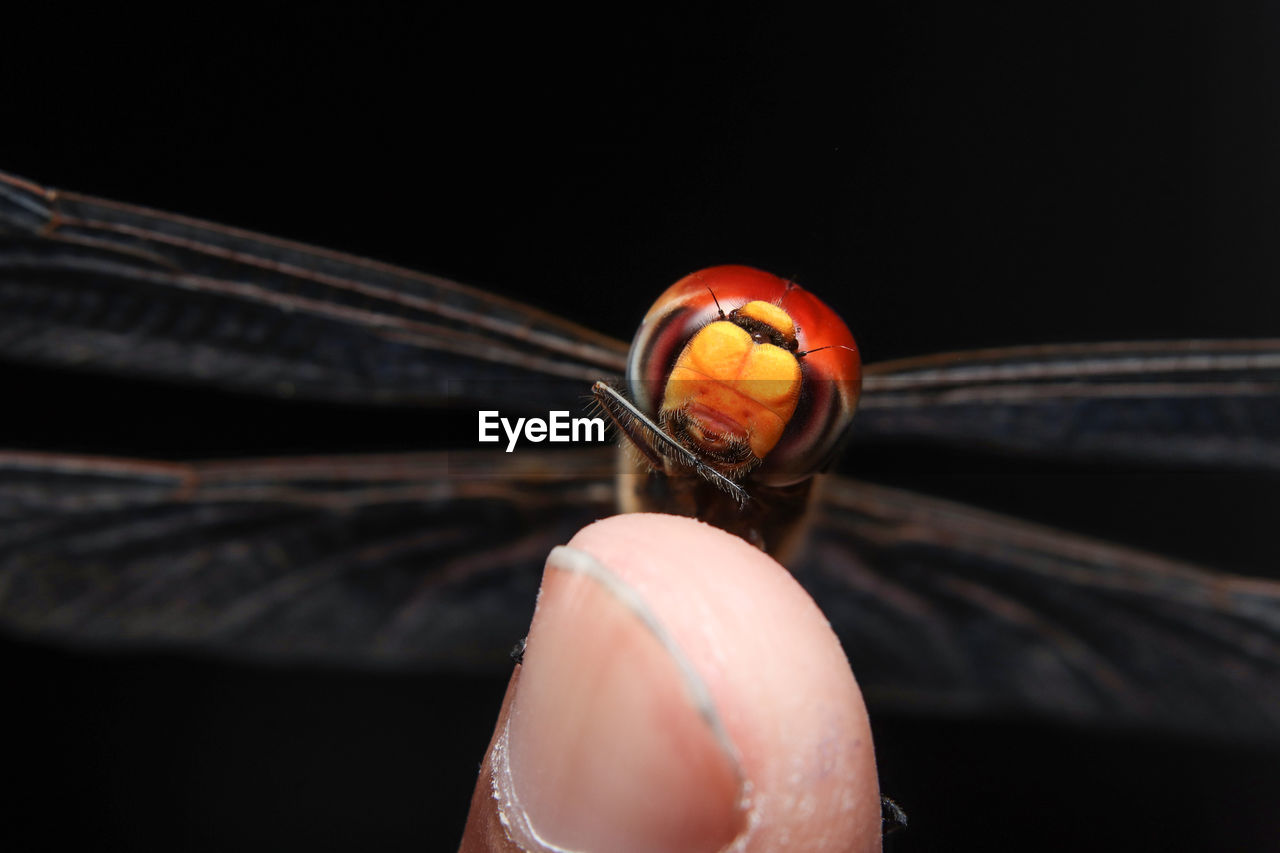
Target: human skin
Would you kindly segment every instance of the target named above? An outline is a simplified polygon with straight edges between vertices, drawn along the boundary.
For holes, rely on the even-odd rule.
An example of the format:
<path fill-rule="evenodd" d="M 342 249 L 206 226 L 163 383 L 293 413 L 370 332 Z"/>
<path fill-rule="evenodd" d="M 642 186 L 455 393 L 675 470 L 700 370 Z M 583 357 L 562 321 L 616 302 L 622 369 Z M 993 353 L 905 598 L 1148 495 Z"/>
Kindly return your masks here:
<path fill-rule="evenodd" d="M 819 609 L 784 568 L 742 540 L 689 518 L 631 513 L 588 526 L 549 557 L 524 657 L 513 674 L 473 796 L 471 811 L 460 850 L 464 852 L 530 850 L 621 851 L 863 851 L 880 849 L 880 807 L 873 748 L 865 705 L 840 645 Z"/>

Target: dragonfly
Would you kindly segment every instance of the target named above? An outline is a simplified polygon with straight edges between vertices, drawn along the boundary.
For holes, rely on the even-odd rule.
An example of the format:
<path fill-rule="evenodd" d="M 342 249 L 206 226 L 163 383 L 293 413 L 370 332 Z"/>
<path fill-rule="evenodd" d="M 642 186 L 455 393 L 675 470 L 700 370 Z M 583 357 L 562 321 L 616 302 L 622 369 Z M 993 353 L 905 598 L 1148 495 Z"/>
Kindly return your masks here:
<path fill-rule="evenodd" d="M 494 668 L 527 626 L 545 554 L 583 525 L 616 511 L 616 448 L 601 446 L 509 453 L 454 446 L 417 452 L 180 461 L 24 449 L 0 450 L 0 628 L 11 635 L 89 648 L 171 648 L 253 661 L 297 661 L 426 672 Z M 474 411 L 477 404 L 522 409 L 585 397 L 594 383 L 625 373 L 629 344 L 527 305 L 435 276 L 185 217 L 44 187 L 16 176 L 0 175 L 0 359 L 302 401 L 409 411 Z M 805 537 L 787 564 L 830 618 L 872 707 L 943 714 L 1019 714 L 1061 720 L 1275 740 L 1280 733 L 1280 582 L 1222 572 L 867 480 L 824 474 Z M 1032 345 L 936 354 L 866 365 L 848 452 L 884 437 L 1040 457 L 1273 473 L 1280 469 L 1280 338 Z"/>

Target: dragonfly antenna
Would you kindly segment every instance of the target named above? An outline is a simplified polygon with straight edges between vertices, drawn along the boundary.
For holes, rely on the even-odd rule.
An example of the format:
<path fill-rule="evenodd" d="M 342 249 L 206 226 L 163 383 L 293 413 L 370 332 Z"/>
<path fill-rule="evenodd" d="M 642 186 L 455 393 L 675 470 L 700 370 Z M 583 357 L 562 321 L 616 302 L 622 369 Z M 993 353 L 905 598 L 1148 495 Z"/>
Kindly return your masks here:
<path fill-rule="evenodd" d="M 847 350 L 856 353 L 856 349 L 843 345 L 824 345 L 826 346 L 819 347 L 794 354 L 797 358 L 805 356 L 812 353 L 831 348 L 838 348 Z"/>
<path fill-rule="evenodd" d="M 720 319 L 725 320 L 726 316 L 721 307 L 713 291 L 710 286 L 707 286 L 708 291 L 712 297 L 718 311 Z"/>

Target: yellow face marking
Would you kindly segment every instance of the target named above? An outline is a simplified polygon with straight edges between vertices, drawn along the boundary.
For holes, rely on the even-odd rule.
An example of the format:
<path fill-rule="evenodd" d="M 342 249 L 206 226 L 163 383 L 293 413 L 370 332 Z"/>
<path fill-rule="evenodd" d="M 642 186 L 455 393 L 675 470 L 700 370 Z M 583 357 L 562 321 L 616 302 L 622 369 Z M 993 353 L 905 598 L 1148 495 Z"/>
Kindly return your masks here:
<path fill-rule="evenodd" d="M 701 329 L 689 342 L 675 364 L 664 393 L 663 410 L 687 409 L 706 423 L 709 432 L 730 433 L 747 440 L 757 458 L 763 458 L 778 442 L 797 406 L 802 380 L 799 363 L 792 353 L 771 344 L 757 344 L 744 329 L 728 321 L 716 321 Z M 751 305 L 775 306 L 760 302 Z"/>
<path fill-rule="evenodd" d="M 790 315 L 783 309 L 771 303 L 756 300 L 748 303 L 737 310 L 738 315 L 750 318 L 765 324 L 779 332 L 788 343 L 794 342 L 796 338 L 796 330 L 794 322 Z"/>

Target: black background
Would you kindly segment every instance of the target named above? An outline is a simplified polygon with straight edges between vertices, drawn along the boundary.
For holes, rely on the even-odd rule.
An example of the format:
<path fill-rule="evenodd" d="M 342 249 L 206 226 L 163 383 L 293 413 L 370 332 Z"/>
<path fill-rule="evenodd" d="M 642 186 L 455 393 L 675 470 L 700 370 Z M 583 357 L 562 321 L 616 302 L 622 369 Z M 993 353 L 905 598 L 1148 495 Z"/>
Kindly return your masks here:
<path fill-rule="evenodd" d="M 777 20 L 740 13 L 656 15 L 639 7 L 602 17 L 423 10 L 396 16 L 260 4 L 249 14 L 209 11 L 131 18 L 121 13 L 10 23 L 4 36 L 0 168 L 49 184 L 260 230 L 434 272 L 524 299 L 626 339 L 658 290 L 689 271 L 716 263 L 749 263 L 799 279 L 844 314 L 870 361 L 953 348 L 1051 341 L 1274 335 L 1280 300 L 1280 72 L 1276 20 L 1261 4 L 1166 3 L 1147 11 L 1014 4 L 977 10 L 941 3 L 859 5 L 850 20 Z M 12 641 L 5 646 L 15 754 L 6 774 L 24 787 L 16 827 L 37 832 L 50 850 L 76 838 L 129 849 L 453 849 L 503 686 L 500 678 L 266 669 L 169 655 L 101 656 Z M 875 716 L 883 788 L 905 804 L 914 824 L 895 849 L 1258 849 L 1280 838 L 1276 751 L 1131 730 L 1106 732 L 1026 721 L 950 721 Z M 852 470 L 1241 572 L 1271 572 L 1275 478 L 1028 463 L 885 446 L 848 461 Z M 429 415 L 341 411 L 7 367 L 4 445 L 178 457 L 423 447 L 434 430 Z"/>

